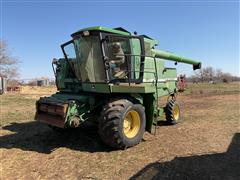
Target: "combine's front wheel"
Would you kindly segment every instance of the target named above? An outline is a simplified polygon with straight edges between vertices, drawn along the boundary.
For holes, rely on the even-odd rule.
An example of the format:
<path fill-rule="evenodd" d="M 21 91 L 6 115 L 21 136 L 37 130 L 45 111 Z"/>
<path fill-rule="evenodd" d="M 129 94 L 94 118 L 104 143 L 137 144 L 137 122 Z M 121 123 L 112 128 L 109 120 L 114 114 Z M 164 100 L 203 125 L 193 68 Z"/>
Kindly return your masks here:
<path fill-rule="evenodd" d="M 121 99 L 108 103 L 104 108 L 102 114 L 99 121 L 99 133 L 103 141 L 108 145 L 115 148 L 121 149 L 133 146 L 139 143 L 141 140 L 145 131 L 146 118 L 145 117 L 145 111 L 143 106 L 139 104 L 134 104 L 126 99 Z"/>
<path fill-rule="evenodd" d="M 169 124 L 173 125 L 178 123 L 182 121 L 180 110 L 180 106 L 179 105 L 176 101 L 175 99 L 170 99 L 172 100 L 169 100 L 165 108 L 166 119 Z"/>

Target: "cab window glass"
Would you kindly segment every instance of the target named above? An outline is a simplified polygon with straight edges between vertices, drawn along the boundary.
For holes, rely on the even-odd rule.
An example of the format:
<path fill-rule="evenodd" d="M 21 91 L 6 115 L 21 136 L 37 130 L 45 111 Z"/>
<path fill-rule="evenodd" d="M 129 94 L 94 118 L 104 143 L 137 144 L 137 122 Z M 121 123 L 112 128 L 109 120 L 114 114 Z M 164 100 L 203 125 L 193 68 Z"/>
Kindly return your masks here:
<path fill-rule="evenodd" d="M 109 67 L 109 75 L 111 79 L 138 79 L 139 77 L 140 70 L 141 50 L 140 40 L 136 38 L 132 38 L 113 36 L 108 36 L 107 45 L 107 52 Z"/>
<path fill-rule="evenodd" d="M 77 67 L 77 58 L 74 44 L 73 42 L 65 46 L 64 47 L 63 49 L 66 55 L 66 57 L 71 67 L 74 72 L 75 76 L 80 80 L 81 80 L 81 77 Z"/>
<path fill-rule="evenodd" d="M 105 80 L 105 72 L 103 63 L 101 50 L 100 46 L 100 42 L 98 36 L 89 36 L 87 37 L 79 37 L 81 38 L 75 40 L 75 44 L 76 46 L 78 58 L 79 61 L 77 65 L 78 65 L 78 69 L 80 74 L 81 74 L 82 80 L 84 82 L 104 82 Z"/>

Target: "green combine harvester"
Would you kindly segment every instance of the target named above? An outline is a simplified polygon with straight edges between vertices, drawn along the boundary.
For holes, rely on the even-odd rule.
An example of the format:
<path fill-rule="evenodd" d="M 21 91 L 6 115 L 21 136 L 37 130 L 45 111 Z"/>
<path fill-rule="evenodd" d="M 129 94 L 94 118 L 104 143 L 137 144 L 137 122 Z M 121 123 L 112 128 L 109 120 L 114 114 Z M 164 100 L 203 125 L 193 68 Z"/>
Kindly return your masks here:
<path fill-rule="evenodd" d="M 178 56 L 171 53 L 155 49 L 157 41 L 145 35 L 134 35 L 122 28 L 117 28 L 113 29 L 98 26 L 82 29 L 72 34 L 72 40 L 66 43 L 61 46 L 65 58 L 54 59 L 52 63 L 55 75 L 58 92 L 49 97 L 41 97 L 36 103 L 36 112 L 35 119 L 47 124 L 54 129 L 76 128 L 84 122 L 90 121 L 98 123 L 98 132 L 102 140 L 108 145 L 114 148 L 122 149 L 136 145 L 140 142 L 145 131 L 154 133 L 156 126 L 161 119 L 160 117 L 165 117 L 167 123 L 171 124 L 175 124 L 180 121 L 181 117 L 180 108 L 176 100 L 176 95 L 180 90 L 177 85 L 177 73 L 175 68 L 168 68 L 164 66 L 165 60 L 169 60 L 193 65 L 193 70 L 201 68 L 201 62 Z M 167 97 L 163 106 L 158 102 Z"/>

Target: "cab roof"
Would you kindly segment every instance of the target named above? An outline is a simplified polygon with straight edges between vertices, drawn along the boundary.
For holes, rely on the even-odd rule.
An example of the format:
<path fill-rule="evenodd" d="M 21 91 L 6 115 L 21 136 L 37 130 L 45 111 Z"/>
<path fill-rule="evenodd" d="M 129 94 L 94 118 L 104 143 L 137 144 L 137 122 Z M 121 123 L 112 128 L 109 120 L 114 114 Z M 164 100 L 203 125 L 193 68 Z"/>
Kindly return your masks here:
<path fill-rule="evenodd" d="M 125 29 L 121 27 L 113 28 L 109 28 L 101 26 L 93 26 L 95 27 L 90 27 L 78 30 L 70 36 L 74 37 L 74 36 L 79 34 L 85 31 L 101 31 L 115 34 L 122 35 L 130 36 L 131 34 L 130 32 Z M 139 35 L 143 37 L 145 41 L 149 42 L 154 46 L 158 45 L 158 41 L 157 41 L 146 35 Z"/>
<path fill-rule="evenodd" d="M 99 26 L 96 26 L 92 27 L 81 29 L 80 30 L 76 32 L 71 35 L 72 37 L 84 31 L 102 31 L 106 32 L 111 33 L 122 35 L 131 35 L 131 33 L 126 30 L 125 29 L 121 27 L 115 28 L 110 28 Z"/>

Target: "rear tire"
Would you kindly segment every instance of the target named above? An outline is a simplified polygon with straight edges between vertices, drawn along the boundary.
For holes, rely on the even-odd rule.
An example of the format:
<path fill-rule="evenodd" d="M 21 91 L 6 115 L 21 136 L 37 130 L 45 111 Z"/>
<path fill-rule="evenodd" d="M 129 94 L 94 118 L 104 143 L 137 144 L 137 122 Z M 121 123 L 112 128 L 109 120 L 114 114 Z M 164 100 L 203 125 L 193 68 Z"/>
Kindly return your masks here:
<path fill-rule="evenodd" d="M 175 99 L 170 99 L 167 104 L 165 108 L 166 120 L 168 124 L 173 125 L 174 125 L 182 121 L 181 113 L 180 111 L 180 107 L 178 103 L 177 103 Z"/>
<path fill-rule="evenodd" d="M 146 120 L 145 115 L 145 111 L 144 107 L 140 104 L 134 104 L 130 101 L 126 99 L 121 99 L 119 100 L 113 101 L 107 104 L 104 108 L 101 115 L 99 122 L 99 133 L 101 138 L 104 143 L 114 148 L 121 149 L 134 146 L 138 144 L 141 140 L 145 131 Z"/>

